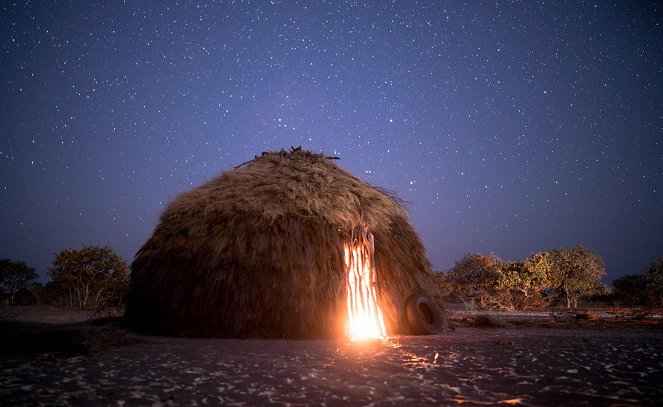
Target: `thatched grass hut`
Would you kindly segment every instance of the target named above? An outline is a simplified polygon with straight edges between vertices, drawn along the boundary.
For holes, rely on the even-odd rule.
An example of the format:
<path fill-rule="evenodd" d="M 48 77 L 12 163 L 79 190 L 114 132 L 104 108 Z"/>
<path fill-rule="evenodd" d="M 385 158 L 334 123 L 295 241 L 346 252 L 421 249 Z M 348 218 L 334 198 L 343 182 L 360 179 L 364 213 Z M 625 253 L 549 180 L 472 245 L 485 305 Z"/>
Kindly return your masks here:
<path fill-rule="evenodd" d="M 230 337 L 284 337 L 291 338 L 334 337 L 342 335 L 347 314 L 346 299 L 347 278 L 344 273 L 344 245 L 360 224 L 374 236 L 374 256 L 381 304 L 388 334 L 415 334 L 404 311 L 407 299 L 415 293 L 435 297 L 437 292 L 423 246 L 398 199 L 356 178 L 336 165 L 326 156 L 296 149 L 287 152 L 266 153 L 239 167 L 225 172 L 201 186 L 178 196 L 166 208 L 152 236 L 140 249 L 133 261 L 126 319 L 131 328 L 143 332 L 164 335 Z"/>

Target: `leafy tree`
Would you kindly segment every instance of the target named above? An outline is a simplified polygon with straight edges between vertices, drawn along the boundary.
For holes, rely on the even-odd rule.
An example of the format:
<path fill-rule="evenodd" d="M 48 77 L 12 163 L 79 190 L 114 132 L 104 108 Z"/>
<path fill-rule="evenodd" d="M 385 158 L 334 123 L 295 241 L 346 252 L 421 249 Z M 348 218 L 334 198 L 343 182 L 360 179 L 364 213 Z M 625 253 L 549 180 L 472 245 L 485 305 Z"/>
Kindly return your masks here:
<path fill-rule="evenodd" d="M 603 259 L 591 250 L 581 245 L 577 245 L 576 247 L 572 248 L 553 250 L 550 254 L 550 283 L 565 297 L 569 309 L 572 305 L 577 308 L 577 302 L 579 297 L 595 294 L 609 292 L 606 285 L 600 283 L 600 279 L 606 275 Z"/>
<path fill-rule="evenodd" d="M 57 254 L 48 273 L 53 279 L 55 285 L 64 289 L 68 296 L 69 306 L 75 306 L 83 309 L 96 307 L 104 305 L 117 305 L 124 297 L 128 288 L 129 276 L 127 263 L 109 247 L 85 246 L 80 250 L 68 248 Z"/>
<path fill-rule="evenodd" d="M 7 295 L 8 303 L 14 306 L 16 294 L 20 291 L 29 290 L 29 283 L 37 279 L 38 275 L 35 269 L 28 266 L 25 262 L 19 261 L 12 261 L 7 258 L 3 259 L 0 259 L 0 290 Z"/>
<path fill-rule="evenodd" d="M 663 257 L 651 263 L 645 268 L 644 278 L 646 282 L 646 288 L 652 302 L 653 302 L 657 305 L 663 305 Z"/>
<path fill-rule="evenodd" d="M 509 300 L 511 308 L 526 309 L 537 309 L 549 304 L 551 297 L 543 295 L 543 291 L 550 287 L 550 266 L 547 253 L 535 253 L 524 261 L 516 261 L 505 263 L 502 268 L 500 277 L 498 280 L 498 287 L 509 294 Z"/>
<path fill-rule="evenodd" d="M 625 303 L 633 305 L 638 305 L 646 303 L 647 281 L 644 275 L 640 274 L 630 274 L 617 279 L 613 280 L 613 285 L 615 290 L 614 295 L 616 299 Z"/>
<path fill-rule="evenodd" d="M 449 271 L 447 275 L 449 282 L 453 288 L 455 294 L 461 299 L 466 302 L 474 303 L 477 301 L 480 308 L 491 308 L 495 306 L 496 300 L 498 293 L 498 281 L 503 263 L 495 254 L 485 255 L 474 253 L 467 253 L 460 261 L 456 262 L 453 268 Z"/>
<path fill-rule="evenodd" d="M 537 309 L 548 305 L 552 300 L 561 296 L 565 299 L 568 307 L 577 306 L 578 299 L 585 296 L 600 295 L 604 296 L 610 293 L 609 287 L 599 281 L 605 274 L 603 259 L 584 246 L 579 245 L 572 248 L 535 253 L 522 261 L 504 262 L 493 253 L 487 256 L 474 253 L 466 254 L 446 275 L 448 283 L 452 286 L 452 295 L 469 304 L 475 304 L 484 309 Z M 447 283 L 440 280 L 438 285 Z"/>
<path fill-rule="evenodd" d="M 524 260 L 524 265 L 531 277 L 531 285 L 541 290 L 550 289 L 554 285 L 553 280 L 554 280 L 552 272 L 552 255 L 548 252 L 538 252 L 531 255 Z"/>

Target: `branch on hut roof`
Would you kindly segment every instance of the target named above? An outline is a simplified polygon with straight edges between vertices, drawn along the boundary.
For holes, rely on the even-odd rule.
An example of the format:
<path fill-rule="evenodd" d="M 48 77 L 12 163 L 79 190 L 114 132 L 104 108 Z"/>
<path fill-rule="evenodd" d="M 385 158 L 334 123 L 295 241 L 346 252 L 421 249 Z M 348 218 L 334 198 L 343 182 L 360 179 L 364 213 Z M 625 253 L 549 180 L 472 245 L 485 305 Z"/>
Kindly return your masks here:
<path fill-rule="evenodd" d="M 301 146 L 295 147 L 291 147 L 289 152 L 283 149 L 277 152 L 273 152 L 263 151 L 260 156 L 255 155 L 253 159 L 244 162 L 232 168 L 236 169 L 245 166 L 251 163 L 257 159 L 263 156 L 271 154 L 277 154 L 282 157 L 285 158 L 293 154 L 300 154 L 312 156 L 316 156 L 331 160 L 338 160 L 341 158 L 337 156 L 326 156 L 321 153 L 319 155 L 307 150 L 303 150 Z"/>

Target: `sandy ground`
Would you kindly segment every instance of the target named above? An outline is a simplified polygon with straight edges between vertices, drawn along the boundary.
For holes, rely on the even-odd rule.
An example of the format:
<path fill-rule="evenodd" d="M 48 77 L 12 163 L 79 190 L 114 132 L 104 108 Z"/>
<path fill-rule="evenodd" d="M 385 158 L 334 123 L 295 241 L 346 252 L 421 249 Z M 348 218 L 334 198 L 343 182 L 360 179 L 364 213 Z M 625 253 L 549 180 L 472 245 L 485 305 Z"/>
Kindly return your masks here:
<path fill-rule="evenodd" d="M 73 323 L 85 321 L 95 317 L 98 313 L 89 311 L 71 310 L 47 306 L 15 306 L 11 307 L 1 307 L 0 316 L 7 321 L 14 321 L 28 323 L 51 324 L 58 324 Z"/>
<path fill-rule="evenodd" d="M 245 340 L 168 338 L 139 336 L 137 341 L 104 349 L 91 357 L 73 351 L 6 352 L 0 363 L 0 404 L 5 405 L 282 405 L 373 405 L 377 406 L 466 405 L 659 405 L 663 392 L 663 333 L 660 324 L 620 324 L 597 321 L 572 321 L 550 323 L 543 314 L 534 321 L 499 321 L 499 326 L 478 328 L 456 323 L 455 330 L 432 336 L 415 337 L 411 336 L 393 337 L 381 342 L 358 344 L 335 340 Z M 46 325 L 23 320 L 12 324 L 0 337 L 13 338 L 12 333 L 71 325 Z"/>

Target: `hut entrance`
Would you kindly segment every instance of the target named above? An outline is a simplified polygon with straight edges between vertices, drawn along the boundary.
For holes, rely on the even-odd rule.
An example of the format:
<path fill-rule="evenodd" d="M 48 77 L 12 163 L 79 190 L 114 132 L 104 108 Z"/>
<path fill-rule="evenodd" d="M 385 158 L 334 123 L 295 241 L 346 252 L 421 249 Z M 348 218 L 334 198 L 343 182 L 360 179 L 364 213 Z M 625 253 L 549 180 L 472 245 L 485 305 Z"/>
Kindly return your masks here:
<path fill-rule="evenodd" d="M 382 311 L 379 304 L 379 290 L 374 258 L 374 237 L 367 229 L 364 224 L 353 230 L 350 240 L 344 244 L 345 273 L 347 280 L 347 299 L 348 319 L 345 333 L 353 340 L 358 340 L 384 337 L 386 333 Z"/>

